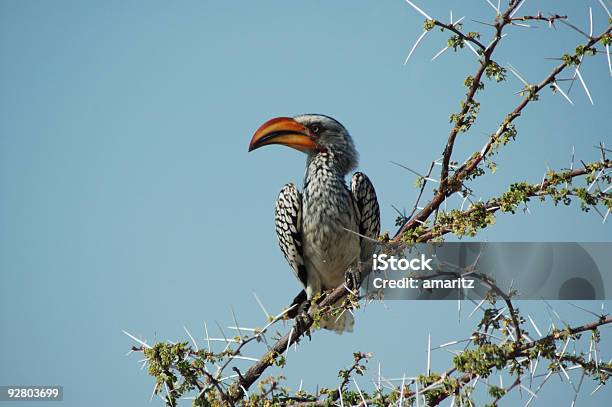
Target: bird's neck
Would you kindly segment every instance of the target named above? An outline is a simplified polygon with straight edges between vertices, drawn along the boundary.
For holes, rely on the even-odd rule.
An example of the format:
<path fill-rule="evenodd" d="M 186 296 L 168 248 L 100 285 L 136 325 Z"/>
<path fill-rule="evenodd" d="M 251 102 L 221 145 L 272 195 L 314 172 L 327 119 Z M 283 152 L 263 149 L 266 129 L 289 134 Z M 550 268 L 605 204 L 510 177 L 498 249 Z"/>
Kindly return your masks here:
<path fill-rule="evenodd" d="M 347 172 L 337 160 L 337 156 L 329 152 L 325 152 L 309 157 L 304 178 L 304 195 L 305 201 L 310 202 L 328 194 L 335 195 L 344 193 L 347 189 L 345 179 Z"/>
<path fill-rule="evenodd" d="M 306 172 L 307 177 L 309 173 L 313 174 L 317 172 L 324 171 L 343 180 L 350 171 L 356 167 L 356 157 L 350 156 L 349 158 L 346 153 L 341 154 L 329 149 L 328 150 L 316 153 L 308 156 Z"/>
<path fill-rule="evenodd" d="M 315 154 L 308 157 L 305 176 L 306 179 L 314 177 L 321 177 L 345 180 L 344 179 L 348 171 L 344 167 L 336 154 L 332 152 L 327 151 Z"/>

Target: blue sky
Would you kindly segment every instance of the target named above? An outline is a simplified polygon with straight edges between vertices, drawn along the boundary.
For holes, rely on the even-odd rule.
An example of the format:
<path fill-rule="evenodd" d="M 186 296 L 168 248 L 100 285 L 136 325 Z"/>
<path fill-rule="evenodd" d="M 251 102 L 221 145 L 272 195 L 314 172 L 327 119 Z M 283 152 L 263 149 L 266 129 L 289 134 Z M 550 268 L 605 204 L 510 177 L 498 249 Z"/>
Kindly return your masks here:
<path fill-rule="evenodd" d="M 272 219 L 274 200 L 285 182 L 301 183 L 305 158 L 293 150 L 269 147 L 247 155 L 247 145 L 254 130 L 268 118 L 316 111 L 335 117 L 349 129 L 361 154 L 361 167 L 376 185 L 382 210 L 383 229 L 393 231 L 396 216 L 391 206 L 410 208 L 416 196 L 413 175 L 389 163 L 394 160 L 422 172 L 440 155 L 450 127 L 447 117 L 459 108 L 465 78 L 477 66 L 471 51 L 447 52 L 434 62 L 429 59 L 445 45 L 445 34 L 431 32 L 405 67 L 403 61 L 421 30 L 423 18 L 402 1 L 244 1 L 222 2 L 198 1 L 4 1 L 0 2 L 0 191 L 0 367 L 0 384 L 63 384 L 66 406 L 146 405 L 153 384 L 132 357 L 124 357 L 132 342 L 120 332 L 124 329 L 152 340 L 185 339 L 183 325 L 202 338 L 204 321 L 231 324 L 230 304 L 246 326 L 264 324 L 251 292 L 257 292 L 270 310 L 280 310 L 299 289 L 276 244 Z M 351 361 L 352 350 L 372 352 L 390 377 L 414 374 L 424 369 L 427 334 L 436 344 L 468 335 L 473 321 L 458 321 L 455 303 L 393 302 L 389 310 L 375 304 L 358 313 L 356 332 L 346 337 L 320 332 L 289 356 L 288 384 L 296 388 L 301 378 L 308 387 L 337 384 L 336 372 Z M 592 106 L 577 83 L 571 91 L 574 106 L 548 91 L 517 120 L 518 139 L 499 154 L 499 172 L 474 183 L 478 195 L 486 199 L 518 180 L 539 181 L 547 167 L 568 167 L 572 146 L 585 162 L 599 158 L 593 146 L 602 140 L 610 144 L 611 81 L 603 55 L 588 59 L 582 70 L 596 104 Z M 494 241 L 611 241 L 610 221 L 604 226 L 597 214 L 533 203 L 530 215 L 503 216 L 478 239 Z M 512 63 L 528 81 L 539 81 L 555 63 L 542 57 L 556 57 L 578 45 L 581 35 L 561 25 L 556 31 L 543 26 L 537 29 L 512 28 L 497 57 L 500 64 Z M 460 161 L 479 148 L 507 111 L 518 103 L 521 84 L 512 76 L 504 85 L 489 84 L 482 97 L 481 121 L 457 141 L 456 156 Z M 597 0 L 568 2 L 526 2 L 521 13 L 559 12 L 581 27 L 588 27 L 588 6 L 593 7 L 595 32 L 604 28 L 607 20 Z M 432 17 L 446 19 L 452 7 L 455 17 L 466 16 L 466 28 L 490 37 L 490 30 L 469 19 L 490 20 L 493 12 L 485 1 L 456 2 L 418 2 Z M 539 401 L 567 401 L 571 391 L 557 383 Z M 586 323 L 590 316 L 560 304 L 568 319 Z M 523 304 L 545 323 L 548 316 L 540 303 Z M 609 389 L 583 399 L 583 405 L 600 405 Z M 448 366 L 448 353 L 434 358 L 434 368 Z M 322 372 L 312 361 L 325 365 Z M 609 340 L 603 350 L 612 351 Z"/>

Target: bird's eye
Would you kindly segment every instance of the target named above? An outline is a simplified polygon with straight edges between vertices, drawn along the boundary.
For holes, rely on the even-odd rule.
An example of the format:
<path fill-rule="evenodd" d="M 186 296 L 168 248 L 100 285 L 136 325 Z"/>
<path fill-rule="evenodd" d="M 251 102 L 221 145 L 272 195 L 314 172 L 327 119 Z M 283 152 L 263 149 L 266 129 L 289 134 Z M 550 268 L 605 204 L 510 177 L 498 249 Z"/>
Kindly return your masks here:
<path fill-rule="evenodd" d="M 315 134 L 319 134 L 320 130 L 320 126 L 318 124 L 315 124 L 311 125 L 311 131 Z"/>

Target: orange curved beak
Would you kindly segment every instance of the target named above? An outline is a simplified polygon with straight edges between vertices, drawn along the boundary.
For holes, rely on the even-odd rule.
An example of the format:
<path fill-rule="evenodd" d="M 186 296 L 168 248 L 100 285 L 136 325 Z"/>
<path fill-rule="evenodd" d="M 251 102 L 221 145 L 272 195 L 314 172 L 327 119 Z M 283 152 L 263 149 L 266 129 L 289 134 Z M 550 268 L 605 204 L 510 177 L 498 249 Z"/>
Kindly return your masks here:
<path fill-rule="evenodd" d="M 302 152 L 308 152 L 316 149 L 317 145 L 308 129 L 304 126 L 293 119 L 288 117 L 279 117 L 270 120 L 263 124 L 254 134 L 249 145 L 249 152 L 266 145 L 275 144 L 281 144 L 298 150 Z"/>

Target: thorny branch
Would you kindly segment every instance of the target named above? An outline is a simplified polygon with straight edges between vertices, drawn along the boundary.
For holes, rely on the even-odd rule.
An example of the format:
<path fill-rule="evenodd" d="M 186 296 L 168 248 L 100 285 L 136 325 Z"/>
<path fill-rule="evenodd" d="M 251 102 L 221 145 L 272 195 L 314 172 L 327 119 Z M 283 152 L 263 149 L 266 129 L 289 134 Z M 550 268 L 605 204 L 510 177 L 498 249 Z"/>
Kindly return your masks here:
<path fill-rule="evenodd" d="M 531 20 L 536 21 L 546 21 L 552 25 L 556 20 L 565 20 L 568 18 L 567 15 L 562 15 L 556 14 L 545 17 L 541 12 L 536 15 L 517 17 L 510 18 L 511 22 L 520 21 L 527 21 Z"/>
<path fill-rule="evenodd" d="M 584 332 L 594 330 L 600 326 L 612 323 L 612 316 L 605 316 L 596 321 L 576 327 L 569 327 L 562 331 L 556 331 L 542 338 L 518 346 L 507 355 L 507 361 L 521 356 L 525 356 L 527 351 L 536 347 L 539 345 L 546 345 L 556 340 Z M 476 375 L 471 372 L 465 372 L 459 379 L 459 383 L 469 383 Z M 438 405 L 439 403 L 450 395 L 449 393 L 442 393 L 434 399 L 432 405 Z M 489 368 L 496 366 L 492 363 L 485 365 Z"/>
<path fill-rule="evenodd" d="M 403 377 L 399 387 L 379 378 L 375 393 L 371 395 L 364 391 L 351 392 L 347 389 L 352 373 L 362 374 L 365 369 L 360 363 L 370 357 L 359 352 L 354 354 L 355 362 L 350 368 L 339 372 L 343 382 L 334 390 L 323 389 L 316 395 L 298 393 L 291 397 L 286 389 L 279 387 L 280 379 L 260 377 L 271 366 L 284 366 L 286 353 L 291 345 L 295 345 L 316 326 L 323 316 L 336 315 L 359 306 L 356 288 L 347 283 L 315 299 L 319 307 L 309 309 L 290 330 L 270 345 L 267 338 L 272 326 L 285 318 L 287 310 L 275 317 L 262 329 L 253 329 L 251 335 L 242 333 L 232 338 L 223 337 L 225 348 L 222 352 L 213 353 L 207 332 L 208 349 L 191 348 L 188 343 L 159 343 L 151 346 L 128 334 L 142 345 L 131 350 L 144 353 L 150 374 L 156 378 L 153 395 L 166 391 L 165 403 L 174 407 L 181 396 L 191 391 L 197 391 L 193 406 L 218 405 L 256 405 L 263 400 L 274 400 L 279 405 L 329 405 L 339 400 L 342 405 L 382 405 L 425 402 L 434 406 L 449 397 L 461 404 L 470 405 L 473 390 L 469 384 L 491 374 L 493 370 L 502 371 L 507 368 L 516 378 L 507 388 L 488 385 L 493 405 L 513 389 L 524 387 L 522 379 L 528 368 L 533 381 L 540 358 L 551 360 L 550 368 L 542 383 L 533 394 L 532 399 L 551 374 L 571 369 L 566 364 L 571 363 L 585 375 L 597 378 L 603 385 L 611 375 L 612 365 L 599 360 L 597 353 L 600 326 L 612 323 L 612 317 L 602 313 L 597 320 L 587 324 L 559 329 L 552 327 L 548 334 L 532 341 L 523 325 L 525 321 L 512 302 L 510 294 L 506 294 L 483 274 L 475 273 L 492 288 L 487 296 L 492 308 L 482 308 L 484 316 L 477 330 L 467 342 L 478 347 L 458 353 L 451 368 L 441 374 L 432 373 L 407 380 Z M 476 119 L 480 106 L 474 97 L 484 88 L 483 75 L 498 82 L 505 80 L 506 70 L 494 61 L 493 56 L 507 26 L 527 21 L 565 22 L 567 16 L 554 14 L 547 17 L 541 14 L 513 17 L 524 2 L 512 0 L 505 12 L 498 9 L 494 23 L 495 34 L 488 46 L 481 42 L 479 32 L 463 33 L 460 21 L 446 23 L 433 19 L 412 3 L 407 2 L 426 17 L 425 32 L 435 27 L 454 33 L 446 47 L 461 48 L 466 44 L 479 55 L 479 65 L 474 75 L 466 79 L 467 92 L 460 111 L 450 117 L 453 123 L 441 159 L 433 162 L 425 179 L 421 180 L 420 191 L 411 214 L 405 218 L 392 241 L 398 243 L 424 242 L 439 239 L 447 233 L 474 235 L 481 228 L 491 224 L 496 212 L 513 212 L 532 198 L 551 198 L 555 203 L 577 197 L 583 201 L 583 211 L 602 202 L 608 209 L 612 207 L 609 190 L 599 187 L 599 182 L 612 183 L 612 177 L 608 171 L 612 166 L 612 162 L 605 157 L 605 148 L 601 145 L 602 159 L 579 168 L 560 172 L 549 171 L 539 184 L 516 183 L 502 196 L 471 205 L 467 210 L 439 211 L 446 199 L 457 192 L 468 198 L 470 190 L 464 183 L 483 174 L 479 166 L 501 146 L 514 139 L 516 132 L 513 122 L 520 116 L 527 105 L 537 100 L 540 92 L 549 85 L 569 99 L 557 85 L 558 75 L 571 66 L 579 67 L 584 56 L 599 53 L 595 46 L 601 42 L 609 53 L 612 26 L 608 26 L 599 36 L 593 36 L 580 31 L 589 40 L 575 49 L 577 53 L 562 56 L 562 61 L 538 84 L 524 83 L 523 99 L 505 118 L 480 151 L 473 153 L 461 166 L 453 164 L 452 155 L 458 135 L 468 130 Z M 439 186 L 430 201 L 421 209 L 418 205 L 435 164 L 441 165 Z M 578 340 L 580 334 L 591 331 L 589 354 L 569 354 L 565 352 L 569 340 Z M 264 341 L 268 350 L 262 357 L 255 359 L 242 356 L 245 345 Z M 234 366 L 235 375 L 222 377 L 232 361 L 242 358 L 254 361 L 244 373 Z M 568 187 L 574 178 L 584 176 L 591 185 L 587 188 Z M 249 394 L 249 390 L 259 379 L 260 395 Z M 495 298 L 501 298 L 506 306 L 500 311 L 495 306 Z M 503 337 L 497 342 L 492 341 L 498 330 Z M 434 212 L 436 217 L 429 227 L 426 223 Z M 515 336 L 505 329 L 506 324 L 512 326 Z M 424 33 L 413 47 L 411 54 L 423 37 Z M 566 340 L 562 350 L 556 345 Z M 218 369 L 213 373 L 207 368 L 214 366 Z M 342 307 L 333 306 L 343 300 Z"/>
<path fill-rule="evenodd" d="M 551 196 L 557 202 L 562 199 L 569 204 L 568 195 L 576 195 L 588 192 L 582 188 L 578 188 L 574 191 L 566 188 L 560 190 L 555 187 L 574 178 L 590 174 L 594 177 L 599 171 L 612 168 L 612 160 L 592 163 L 586 167 L 560 173 L 550 172 L 548 177 L 540 183 L 532 184 L 518 183 L 511 186 L 510 191 L 498 198 L 493 198 L 486 202 L 474 204 L 467 211 L 452 211 L 441 216 L 435 226 L 420 233 L 416 239 L 417 242 L 427 242 L 448 233 L 453 232 L 460 236 L 464 234 L 474 235 L 478 230 L 494 222 L 493 214 L 499 211 L 514 212 L 519 204 L 528 202 L 530 197 L 538 197 L 543 200 L 546 196 Z M 595 204 L 600 199 L 608 205 L 612 203 L 610 197 L 604 194 L 589 195 L 590 203 Z"/>
<path fill-rule="evenodd" d="M 539 92 L 549 84 L 554 83 L 556 76 L 569 66 L 576 64 L 576 59 L 568 56 L 565 61 L 553 69 L 550 74 L 537 85 L 529 85 L 525 97 L 512 112 L 508 114 L 498 129 L 490 138 L 481 151 L 474 153 L 460 168 L 456 170 L 454 176 L 449 176 L 449 168 L 454 144 L 457 136 L 467 125 L 471 126 L 471 117 L 466 123 L 466 117 L 471 109 L 479 109 L 479 104 L 474 99 L 477 91 L 482 84 L 481 79 L 487 67 L 494 63 L 491 59 L 491 55 L 501 38 L 503 28 L 510 23 L 509 16 L 514 9 L 512 5 L 503 15 L 503 22 L 496 22 L 496 35 L 492 43 L 484 54 L 477 71 L 470 81 L 467 95 L 465 100 L 462 104 L 463 108 L 455 118 L 455 125 L 451 130 L 444 152 L 440 180 L 440 186 L 431 201 L 419 212 L 402 226 L 395 235 L 395 239 L 400 239 L 407 232 L 415 229 L 424 223 L 433 212 L 437 210 L 447 197 L 460 190 L 463 186 L 463 182 L 473 175 L 481 162 L 490 152 L 492 148 L 510 130 L 511 134 L 515 132 L 512 123 L 519 117 L 526 106 L 537 99 Z M 604 38 L 608 38 L 612 29 L 612 24 L 598 36 L 591 38 L 583 47 L 578 47 L 583 53 L 587 50 L 591 50 L 593 46 Z"/>

